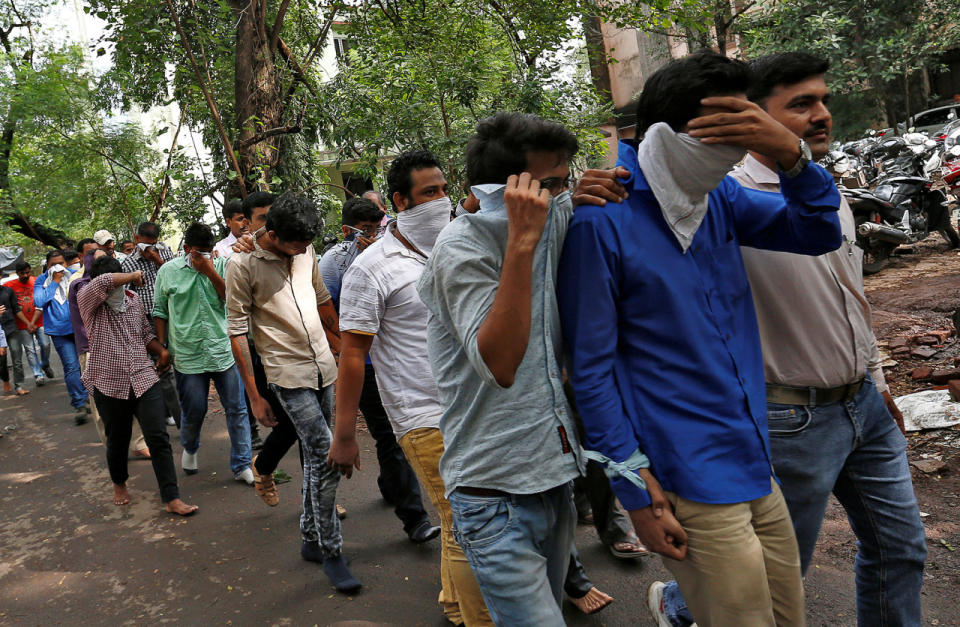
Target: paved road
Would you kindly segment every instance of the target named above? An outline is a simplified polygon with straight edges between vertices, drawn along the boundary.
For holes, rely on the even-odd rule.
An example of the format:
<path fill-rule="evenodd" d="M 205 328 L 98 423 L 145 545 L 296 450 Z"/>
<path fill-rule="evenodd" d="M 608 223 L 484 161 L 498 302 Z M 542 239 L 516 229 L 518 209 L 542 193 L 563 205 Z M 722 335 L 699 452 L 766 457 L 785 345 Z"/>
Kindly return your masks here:
<path fill-rule="evenodd" d="M 0 427 L 15 426 L 0 442 L 0 623 L 41 624 L 100 624 L 177 622 L 187 624 L 297 625 L 342 623 L 445 626 L 437 605 L 439 544 L 416 546 L 407 540 L 398 521 L 377 494 L 372 440 L 364 434 L 361 444 L 365 470 L 341 484 L 339 500 L 350 512 L 343 524 L 344 548 L 365 588 L 355 597 L 340 596 L 331 588 L 317 566 L 299 559 L 298 500 L 300 474 L 295 449 L 280 466 L 295 478 L 280 487 L 280 506 L 265 507 L 251 488 L 234 481 L 228 467 L 228 441 L 220 405 L 212 401 L 202 440 L 199 475 L 179 477 L 183 499 L 201 506 L 198 515 L 184 520 L 163 513 L 149 462 L 131 462 L 131 507 L 113 507 L 103 451 L 92 423 L 74 427 L 61 379 L 22 398 L 0 397 Z M 645 604 L 645 589 L 652 580 L 668 576 L 657 558 L 623 563 L 607 555 L 591 528 L 579 527 L 577 539 L 587 569 L 597 586 L 616 597 L 615 603 L 597 616 L 583 617 L 567 602 L 564 611 L 570 625 L 652 625 Z M 825 563 L 830 557 L 819 555 L 807 581 L 811 625 L 854 625 L 852 565 Z M 175 428 L 170 428 L 178 469 L 180 451 Z M 839 522 L 833 532 L 852 536 Z M 940 616 L 938 625 L 953 624 L 951 618 Z"/>

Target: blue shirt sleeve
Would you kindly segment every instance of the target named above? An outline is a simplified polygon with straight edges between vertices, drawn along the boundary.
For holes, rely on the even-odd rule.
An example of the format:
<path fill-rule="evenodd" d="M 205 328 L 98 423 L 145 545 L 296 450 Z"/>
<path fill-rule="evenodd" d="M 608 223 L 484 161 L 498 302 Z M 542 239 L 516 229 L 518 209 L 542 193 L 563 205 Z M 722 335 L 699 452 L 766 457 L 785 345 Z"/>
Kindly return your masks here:
<path fill-rule="evenodd" d="M 591 207 L 579 207 L 567 234 L 558 272 L 558 298 L 562 327 L 571 365 L 570 380 L 574 389 L 576 404 L 585 427 L 587 448 L 598 451 L 618 463 L 627 460 L 641 445 L 621 400 L 616 369 L 616 354 L 618 342 L 618 303 L 620 299 L 620 256 L 619 237 L 610 214 L 623 209 L 611 204 L 602 209 Z M 626 510 L 640 509 L 651 505 L 648 493 L 621 476 L 611 478 L 611 485 Z"/>
<path fill-rule="evenodd" d="M 811 255 L 819 255 L 836 250 L 842 244 L 842 233 L 837 212 L 841 204 L 841 197 L 831 176 L 821 166 L 811 163 L 794 178 L 780 174 L 781 193 L 766 192 L 744 188 L 728 176 L 719 190 L 733 215 L 740 245 L 754 248 Z"/>
<path fill-rule="evenodd" d="M 36 279 L 34 289 L 34 303 L 35 307 L 42 309 L 52 300 L 58 287 L 56 282 L 51 281 L 49 286 L 43 287 L 48 275 L 46 271 Z M 67 280 L 66 273 L 61 280 Z"/>

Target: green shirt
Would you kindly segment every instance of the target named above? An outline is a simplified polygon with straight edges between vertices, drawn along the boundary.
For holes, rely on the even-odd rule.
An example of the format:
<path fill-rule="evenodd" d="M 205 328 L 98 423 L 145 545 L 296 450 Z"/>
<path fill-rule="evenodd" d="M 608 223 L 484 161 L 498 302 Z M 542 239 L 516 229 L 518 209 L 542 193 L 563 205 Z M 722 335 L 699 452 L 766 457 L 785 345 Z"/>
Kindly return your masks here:
<path fill-rule="evenodd" d="M 157 274 L 155 285 L 153 317 L 168 320 L 167 342 L 176 371 L 188 374 L 196 374 L 208 372 L 222 372 L 235 364 L 227 329 L 225 302 L 220 299 L 212 282 L 205 276 L 186 264 L 187 257 L 177 257 L 162 265 Z M 212 261 L 217 273 L 224 277 L 227 258 L 219 257 Z"/>

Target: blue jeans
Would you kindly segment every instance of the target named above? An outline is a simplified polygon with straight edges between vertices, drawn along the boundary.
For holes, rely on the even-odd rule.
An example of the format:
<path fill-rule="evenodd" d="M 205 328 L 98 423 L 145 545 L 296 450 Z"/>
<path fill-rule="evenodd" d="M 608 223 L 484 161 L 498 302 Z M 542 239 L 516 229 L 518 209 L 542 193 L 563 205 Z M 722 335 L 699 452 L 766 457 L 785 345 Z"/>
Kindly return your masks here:
<path fill-rule="evenodd" d="M 456 490 L 448 496 L 453 518 L 453 535 L 461 546 L 475 575 L 494 624 L 515 627 L 564 626 L 561 605 L 564 583 L 571 556 L 576 516 L 573 504 L 571 482 L 540 493 L 525 495 L 475 496 Z"/>
<path fill-rule="evenodd" d="M 240 472 L 249 467 L 251 462 L 251 442 L 249 425 L 241 380 L 235 365 L 224 371 L 193 374 L 187 374 L 177 371 L 175 375 L 181 410 L 180 439 L 182 447 L 190 454 L 196 453 L 200 445 L 199 441 L 201 428 L 207 411 L 207 401 L 211 379 L 214 384 L 225 412 L 226 423 L 231 444 L 230 457 L 230 468 L 235 473 Z"/>
<path fill-rule="evenodd" d="M 76 409 L 83 409 L 88 399 L 88 394 L 81 380 L 81 371 L 73 335 L 64 336 L 51 335 L 49 336 L 61 360 L 63 366 L 66 385 L 71 401 L 71 405 Z"/>
<path fill-rule="evenodd" d="M 21 388 L 24 381 L 24 372 L 22 360 L 22 356 L 25 351 L 27 360 L 35 378 L 44 375 L 37 359 L 36 350 L 36 346 L 32 335 L 26 329 L 19 329 L 7 337 L 7 340 L 13 368 L 13 380 L 16 388 Z"/>
<path fill-rule="evenodd" d="M 318 389 L 306 388 L 282 388 L 270 383 L 271 389 L 293 424 L 301 443 L 303 469 L 302 508 L 300 523 L 302 540 L 306 542 L 318 542 L 324 557 L 335 557 L 341 554 L 342 542 L 339 518 L 336 513 L 336 492 L 340 476 L 339 471 L 327 465 L 326 461 L 332 441 L 330 427 L 334 409 L 332 384 Z"/>
<path fill-rule="evenodd" d="M 869 378 L 853 401 L 813 407 L 767 404 L 772 460 L 790 512 L 798 542 L 803 573 L 810 564 L 830 493 L 834 494 L 846 511 L 850 525 L 858 539 L 858 551 L 855 562 L 858 623 L 862 626 L 917 625 L 921 623 L 921 590 L 924 564 L 927 552 L 925 534 L 912 484 L 906 453 L 906 441 L 887 410 L 881 395 Z M 690 624 L 684 619 L 673 621 L 685 608 L 681 596 L 669 590 L 664 595 L 664 610 L 675 625 Z"/>

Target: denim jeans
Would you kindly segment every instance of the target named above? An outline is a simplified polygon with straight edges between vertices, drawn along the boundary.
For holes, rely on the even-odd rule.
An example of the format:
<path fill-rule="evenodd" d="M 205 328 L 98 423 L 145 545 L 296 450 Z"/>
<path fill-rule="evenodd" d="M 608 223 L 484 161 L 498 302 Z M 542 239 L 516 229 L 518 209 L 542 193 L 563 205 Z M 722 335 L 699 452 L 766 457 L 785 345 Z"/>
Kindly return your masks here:
<path fill-rule="evenodd" d="M 18 329 L 16 332 L 7 337 L 9 350 L 13 364 L 13 379 L 16 387 L 22 387 L 24 380 L 24 371 L 22 361 L 22 356 L 25 351 L 27 360 L 34 377 L 44 376 L 40 364 L 37 359 L 36 351 L 36 347 L 33 336 L 26 329 Z"/>
<path fill-rule="evenodd" d="M 271 388 L 293 423 L 300 440 L 303 459 L 303 499 L 300 523 L 302 540 L 309 542 L 318 542 L 324 557 L 336 557 L 341 553 L 342 543 L 339 518 L 336 513 L 336 492 L 339 481 L 339 471 L 327 465 L 326 461 L 332 440 L 330 426 L 333 414 L 333 385 L 318 389 L 304 388 L 284 388 L 271 384 Z"/>
<path fill-rule="evenodd" d="M 514 627 L 564 625 L 561 607 L 564 582 L 570 562 L 576 517 L 570 482 L 546 491 L 528 495 L 476 496 L 456 490 L 449 495 L 454 525 L 454 536 L 463 549 L 476 577 L 491 617 L 496 624 Z"/>
<path fill-rule="evenodd" d="M 926 550 L 925 534 L 913 488 L 906 455 L 906 441 L 887 410 L 881 395 L 869 378 L 853 401 L 813 407 L 767 404 L 772 457 L 775 471 L 780 480 L 796 533 L 804 573 L 810 564 L 830 493 L 834 494 L 846 511 L 851 527 L 858 539 L 858 551 L 855 562 L 858 622 L 860 626 L 917 625 L 921 622 L 921 590 Z M 664 608 L 669 617 L 679 612 L 680 604 L 674 595 L 665 595 Z"/>
<path fill-rule="evenodd" d="M 226 422 L 231 444 L 230 459 L 230 468 L 235 474 L 249 467 L 251 462 L 251 446 L 249 425 L 243 395 L 243 389 L 237 369 L 234 365 L 224 371 L 193 374 L 187 374 L 177 371 L 175 375 L 181 409 L 180 439 L 182 447 L 190 454 L 196 453 L 200 445 L 199 441 L 201 428 L 207 411 L 207 401 L 211 379 L 214 384 L 225 412 Z"/>
<path fill-rule="evenodd" d="M 82 409 L 86 404 L 88 397 L 88 393 L 81 380 L 81 371 L 73 335 L 62 336 L 52 335 L 49 336 L 62 362 L 66 385 L 71 401 L 71 405 L 76 409 Z"/>

